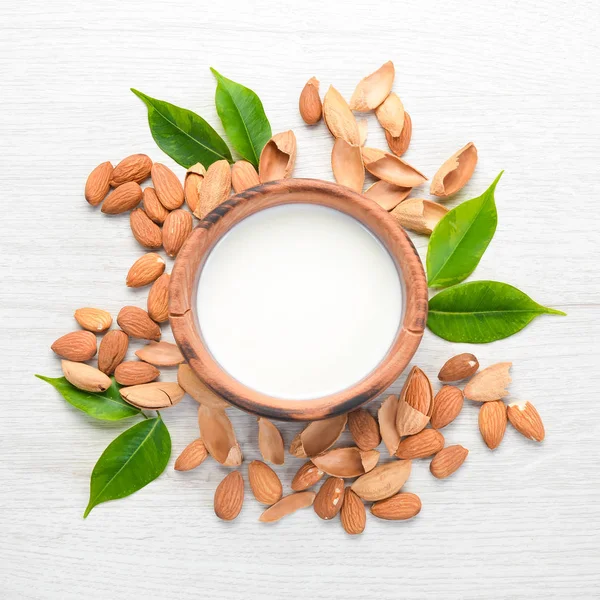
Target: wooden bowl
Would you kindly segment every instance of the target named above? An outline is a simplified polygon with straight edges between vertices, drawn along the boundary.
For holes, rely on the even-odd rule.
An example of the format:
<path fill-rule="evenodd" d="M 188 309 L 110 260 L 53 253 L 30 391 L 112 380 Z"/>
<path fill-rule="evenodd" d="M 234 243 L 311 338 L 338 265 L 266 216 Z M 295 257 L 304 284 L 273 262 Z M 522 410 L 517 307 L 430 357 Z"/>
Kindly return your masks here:
<path fill-rule="evenodd" d="M 281 420 L 317 420 L 345 413 L 376 397 L 394 382 L 406 367 L 421 341 L 426 321 L 428 306 L 428 290 L 424 271 L 418 255 L 409 238 L 396 220 L 374 202 L 346 188 L 327 182 L 309 179 L 290 179 L 266 183 L 233 196 L 204 218 L 194 230 L 179 253 L 172 272 L 169 291 L 170 323 L 177 343 L 193 371 L 211 388 L 233 405 L 255 414 Z M 388 250 L 397 266 L 403 286 L 404 305 L 402 323 L 392 346 L 375 370 L 353 386 L 337 393 L 310 400 L 290 400 L 268 396 L 245 386 L 230 375 L 217 363 L 205 345 L 201 335 L 196 312 L 196 295 L 200 273 L 208 254 L 222 236 L 243 219 L 263 209 L 291 203 L 313 203 L 336 209 L 355 218 L 370 230 Z"/>

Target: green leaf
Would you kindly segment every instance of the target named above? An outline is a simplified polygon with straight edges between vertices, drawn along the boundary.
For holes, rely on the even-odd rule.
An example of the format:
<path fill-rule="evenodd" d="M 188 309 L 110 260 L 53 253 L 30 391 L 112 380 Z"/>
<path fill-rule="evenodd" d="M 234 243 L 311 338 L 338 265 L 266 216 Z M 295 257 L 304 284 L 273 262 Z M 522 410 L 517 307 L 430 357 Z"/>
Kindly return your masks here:
<path fill-rule="evenodd" d="M 261 101 L 256 93 L 244 86 L 222 76 L 215 69 L 210 68 L 217 81 L 217 87 L 215 97 L 216 108 L 226 133 L 236 151 L 245 159 L 257 167 L 262 149 L 272 136 L 271 127 L 266 115 Z"/>
<path fill-rule="evenodd" d="M 99 393 L 95 393 L 83 391 L 70 384 L 64 377 L 56 378 L 50 378 L 37 374 L 36 377 L 51 384 L 63 397 L 69 403 L 76 408 L 99 420 L 114 421 L 132 417 L 140 414 L 140 410 L 124 401 L 120 395 L 119 390 L 120 387 L 113 378 L 113 383 L 105 392 Z"/>
<path fill-rule="evenodd" d="M 183 167 L 187 168 L 199 162 L 206 168 L 218 160 L 225 160 L 232 162 L 231 152 L 222 138 L 203 118 L 189 110 L 181 108 L 167 102 L 152 98 L 132 88 L 130 90 L 145 103 L 148 109 L 148 120 L 152 135 L 158 146 L 168 155 Z"/>
<path fill-rule="evenodd" d="M 492 239 L 497 225 L 497 213 L 494 198 L 494 191 L 503 172 L 501 172 L 491 185 L 481 196 L 464 202 L 447 213 L 440 221 L 431 235 L 428 248 L 427 261 L 428 282 L 430 287 L 445 287 L 461 282 L 473 272 Z"/>
<path fill-rule="evenodd" d="M 536 317 L 542 314 L 566 315 L 563 312 L 540 305 L 520 290 L 508 284 L 492 281 L 475 281 L 455 286 L 441 292 L 430 299 L 427 325 L 434 334 L 452 342 L 487 343 L 508 337 L 521 330 Z"/>
<path fill-rule="evenodd" d="M 104 502 L 125 497 L 144 487 L 159 476 L 167 465 L 171 452 L 171 437 L 160 416 L 140 422 L 117 437 L 105 450 L 94 467 L 91 477 L 89 502 L 84 514 L 84 519 L 96 505 Z"/>

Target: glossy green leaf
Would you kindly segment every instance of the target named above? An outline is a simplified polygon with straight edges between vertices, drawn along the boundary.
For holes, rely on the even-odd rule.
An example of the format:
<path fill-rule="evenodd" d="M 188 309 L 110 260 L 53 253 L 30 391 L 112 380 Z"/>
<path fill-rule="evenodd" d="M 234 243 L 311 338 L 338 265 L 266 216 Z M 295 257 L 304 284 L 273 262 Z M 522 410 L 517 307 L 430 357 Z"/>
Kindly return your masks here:
<path fill-rule="evenodd" d="M 84 519 L 96 505 L 104 502 L 125 497 L 139 490 L 158 477 L 166 467 L 171 453 L 171 437 L 160 415 L 155 418 L 146 420 L 135 425 L 117 437 L 105 450 L 94 467 L 91 477 L 89 502 L 84 514 Z"/>
<path fill-rule="evenodd" d="M 261 101 L 255 92 L 244 86 L 222 76 L 215 69 L 210 68 L 217 81 L 215 100 L 217 111 L 229 140 L 237 152 L 245 159 L 257 167 L 262 149 L 272 136 L 271 127 L 266 115 Z"/>
<path fill-rule="evenodd" d="M 447 213 L 440 221 L 431 234 L 427 255 L 427 264 L 428 282 L 430 287 L 446 287 L 461 282 L 473 272 L 492 239 L 497 225 L 497 214 L 494 196 L 495 187 L 502 175 L 502 171 L 488 189 L 480 196 L 462 203 Z"/>
<path fill-rule="evenodd" d="M 187 168 L 199 162 L 206 168 L 216 161 L 225 159 L 232 163 L 232 157 L 230 151 L 225 142 L 221 137 L 203 118 L 189 110 L 181 108 L 167 102 L 152 98 L 132 88 L 131 91 L 145 103 L 148 109 L 148 120 L 152 135 L 156 143 L 164 152 L 181 165 Z"/>
<path fill-rule="evenodd" d="M 439 293 L 430 299 L 427 325 L 434 334 L 452 342 L 487 343 L 508 337 L 521 330 L 536 317 L 542 314 L 566 315 L 563 312 L 540 305 L 520 290 L 508 284 L 492 281 L 475 281 L 454 286 Z"/>
<path fill-rule="evenodd" d="M 65 377 L 55 378 L 50 378 L 38 374 L 36 377 L 51 384 L 63 397 L 69 403 L 76 408 L 99 420 L 114 421 L 132 417 L 140 414 L 140 410 L 124 401 L 120 395 L 119 390 L 120 386 L 115 382 L 114 377 L 111 387 L 104 392 L 100 393 L 93 393 L 80 390 L 68 382 Z"/>

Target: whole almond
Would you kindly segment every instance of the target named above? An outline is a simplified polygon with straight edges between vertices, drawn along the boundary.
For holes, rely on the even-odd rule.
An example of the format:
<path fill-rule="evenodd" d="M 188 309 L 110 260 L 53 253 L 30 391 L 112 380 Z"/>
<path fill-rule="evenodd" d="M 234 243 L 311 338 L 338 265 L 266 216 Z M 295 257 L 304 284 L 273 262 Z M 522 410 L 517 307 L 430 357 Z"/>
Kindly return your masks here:
<path fill-rule="evenodd" d="M 458 415 L 462 409 L 464 401 L 464 396 L 462 390 L 454 386 L 445 385 L 441 388 L 436 395 L 433 404 L 433 408 L 430 421 L 431 425 L 434 429 L 440 429 L 451 423 Z"/>
<path fill-rule="evenodd" d="M 151 170 L 151 174 L 153 185 L 159 200 L 164 207 L 168 210 L 173 210 L 178 208 L 184 203 L 184 191 L 181 183 L 175 174 L 167 167 L 160 163 L 154 163 Z"/>
<path fill-rule="evenodd" d="M 468 450 L 460 445 L 453 445 L 442 449 L 441 451 L 436 454 L 430 465 L 430 471 L 437 479 L 443 479 L 453 474 L 464 462 L 468 454 Z"/>
<path fill-rule="evenodd" d="M 405 520 L 415 517 L 420 511 L 422 506 L 420 498 L 416 494 L 410 493 L 400 493 L 391 497 L 374 503 L 371 507 L 371 513 L 378 518 L 388 520 Z"/>
<path fill-rule="evenodd" d="M 184 181 L 184 197 L 189 209 L 193 213 L 197 208 L 201 189 L 206 171 L 204 167 L 201 163 L 197 163 L 187 170 Z"/>
<path fill-rule="evenodd" d="M 107 311 L 95 308 L 87 307 L 78 309 L 74 312 L 74 317 L 81 327 L 92 332 L 101 332 L 109 329 L 112 323 L 112 317 Z"/>
<path fill-rule="evenodd" d="M 200 192 L 198 205 L 194 213 L 197 218 L 202 219 L 214 209 L 229 198 L 231 191 L 231 169 L 227 160 L 219 160 L 212 164 L 207 170 Z"/>
<path fill-rule="evenodd" d="M 130 404 L 138 408 L 155 410 L 168 408 L 179 403 L 184 395 L 184 391 L 177 383 L 169 382 L 153 382 L 120 388 L 120 393 L 123 399 Z"/>
<path fill-rule="evenodd" d="M 545 431 L 543 423 L 539 414 L 535 407 L 528 401 L 524 403 L 512 403 L 508 405 L 507 412 L 508 419 L 515 428 L 524 436 L 534 441 L 541 442 L 545 437 Z"/>
<path fill-rule="evenodd" d="M 231 169 L 231 175 L 232 185 L 235 192 L 239 193 L 245 190 L 259 185 L 260 183 L 258 173 L 252 164 L 243 160 L 235 162 Z"/>
<path fill-rule="evenodd" d="M 134 154 L 127 157 L 117 164 L 113 171 L 110 183 L 111 187 L 117 187 L 128 182 L 135 182 L 140 183 L 150 176 L 152 165 L 152 161 L 146 154 Z"/>
<path fill-rule="evenodd" d="M 399 444 L 396 454 L 398 458 L 408 459 L 425 458 L 433 455 L 439 452 L 444 446 L 444 436 L 435 429 L 425 429 L 419 433 L 405 438 Z"/>
<path fill-rule="evenodd" d="M 509 371 L 512 365 L 511 361 L 495 364 L 477 373 L 467 384 L 464 389 L 464 396 L 470 400 L 483 402 L 498 400 L 508 395 L 508 391 L 505 389 L 511 382 Z"/>
<path fill-rule="evenodd" d="M 242 476 L 239 471 L 233 471 L 224 478 L 216 489 L 214 497 L 214 509 L 215 513 L 220 519 L 228 521 L 235 519 L 240 512 L 243 504 L 244 496 L 244 484 Z"/>
<path fill-rule="evenodd" d="M 294 493 L 284 497 L 272 506 L 266 509 L 258 520 L 262 522 L 275 522 L 288 515 L 293 513 L 299 509 L 306 508 L 312 505 L 315 499 L 316 493 L 309 491 L 301 491 L 303 492 Z"/>
<path fill-rule="evenodd" d="M 123 331 L 133 338 L 149 339 L 159 341 L 161 336 L 161 331 L 159 326 L 151 319 L 146 311 L 134 306 L 125 306 L 120 311 L 117 317 L 117 322 Z"/>
<path fill-rule="evenodd" d="M 352 489 L 348 488 L 344 494 L 344 501 L 341 508 L 340 517 L 341 522 L 344 529 L 348 534 L 355 535 L 363 532 L 366 524 L 366 513 L 364 505 L 362 501 Z"/>
<path fill-rule="evenodd" d="M 400 398 L 404 400 L 415 409 L 425 415 L 430 415 L 432 406 L 433 394 L 431 384 L 428 378 L 419 367 L 415 366 L 411 369 L 400 395 Z"/>
<path fill-rule="evenodd" d="M 361 498 L 368 501 L 375 501 L 390 497 L 398 492 L 407 480 L 411 473 L 412 463 L 410 460 L 397 460 L 377 467 L 359 478 L 352 484 L 351 489 Z"/>
<path fill-rule="evenodd" d="M 479 367 L 479 363 L 477 359 L 473 354 L 467 353 L 463 353 L 450 358 L 442 367 L 438 375 L 438 379 L 445 383 L 450 383 L 460 381 L 470 377 L 475 374 Z"/>
<path fill-rule="evenodd" d="M 184 362 L 184 358 L 177 345 L 172 343 L 162 341 L 160 342 L 151 342 L 135 352 L 136 356 L 141 360 L 156 366 L 168 367 L 177 365 Z"/>
<path fill-rule="evenodd" d="M 137 208 L 130 213 L 130 226 L 135 239 L 144 247 L 152 249 L 159 249 L 162 245 L 162 233 L 160 228 L 148 216 L 143 209 Z"/>
<path fill-rule="evenodd" d="M 353 438 L 357 446 L 362 450 L 371 450 L 377 447 L 381 441 L 379 426 L 375 418 L 366 410 L 361 408 L 350 412 L 348 415 L 348 427 Z"/>
<path fill-rule="evenodd" d="M 143 191 L 143 207 L 148 217 L 154 222 L 160 225 L 165 221 L 169 213 L 160 202 L 154 188 L 150 187 L 146 187 Z"/>
<path fill-rule="evenodd" d="M 285 452 L 283 439 L 281 434 L 277 427 L 269 420 L 261 416 L 258 420 L 258 443 L 261 454 L 266 461 L 280 465 L 284 463 L 284 458 Z"/>
<path fill-rule="evenodd" d="M 129 336 L 121 330 L 114 330 L 108 332 L 101 341 L 98 352 L 98 368 L 103 372 L 108 375 L 112 374 L 117 366 L 122 362 L 127 352 L 129 341 Z"/>
<path fill-rule="evenodd" d="M 295 475 L 291 483 L 291 489 L 294 491 L 303 491 L 315 485 L 324 475 L 324 471 L 320 470 L 311 460 L 302 465 Z"/>
<path fill-rule="evenodd" d="M 153 282 L 164 272 L 165 266 L 165 262 L 159 254 L 155 253 L 147 253 L 136 260 L 129 270 L 126 279 L 126 285 L 129 287 L 142 287 Z"/>
<path fill-rule="evenodd" d="M 115 378 L 118 383 L 124 386 L 133 386 L 148 383 L 154 380 L 160 375 L 160 371 L 152 365 L 141 361 L 127 361 L 119 364 L 115 370 Z"/>
<path fill-rule="evenodd" d="M 204 462 L 208 455 L 206 448 L 202 439 L 198 438 L 193 441 L 184 449 L 175 462 L 174 469 L 178 471 L 188 471 L 195 468 Z"/>
<path fill-rule="evenodd" d="M 159 323 L 167 321 L 169 316 L 168 304 L 169 294 L 170 275 L 164 272 L 153 284 L 149 292 L 147 302 L 147 310 L 151 319 Z"/>
<path fill-rule="evenodd" d="M 248 474 L 250 486 L 255 497 L 258 502 L 268 505 L 272 505 L 281 499 L 283 491 L 281 482 L 274 470 L 262 461 L 254 460 L 248 465 Z"/>
<path fill-rule="evenodd" d="M 175 257 L 192 231 L 193 227 L 193 221 L 192 214 L 186 210 L 182 209 L 176 209 L 169 213 L 164 223 L 162 232 L 163 240 L 163 245 L 166 252 L 170 257 Z"/>
<path fill-rule="evenodd" d="M 314 125 L 321 119 L 322 113 L 322 103 L 319 94 L 319 81 L 313 76 L 305 85 L 300 95 L 299 102 L 299 111 L 303 120 L 309 125 Z"/>
<path fill-rule="evenodd" d="M 111 163 L 107 161 L 97 166 L 89 175 L 85 187 L 85 197 L 88 203 L 93 206 L 96 206 L 101 203 L 108 193 L 110 189 L 110 181 L 113 171 L 113 167 Z"/>
<path fill-rule="evenodd" d="M 340 511 L 342 507 L 344 499 L 344 480 L 336 477 L 329 477 L 323 484 L 316 496 L 314 502 L 313 507 L 317 515 L 322 519 L 329 520 L 335 517 Z"/>
<path fill-rule="evenodd" d="M 61 363 L 63 373 L 65 377 L 72 385 L 81 390 L 92 392 L 102 392 L 108 389 L 112 383 L 111 379 L 101 371 L 84 363 L 63 360 Z"/>
<path fill-rule="evenodd" d="M 122 185 L 115 189 L 106 199 L 102 205 L 101 211 L 106 214 L 121 214 L 136 207 L 140 202 L 143 196 L 142 188 L 135 182 L 130 182 Z"/>
<path fill-rule="evenodd" d="M 97 340 L 95 335 L 88 331 L 80 330 L 63 335 L 52 344 L 51 349 L 58 355 L 70 361 L 79 362 L 84 362 L 91 359 L 96 354 L 97 348 Z"/>
<path fill-rule="evenodd" d="M 487 446 L 492 450 L 498 447 L 504 436 L 507 423 L 507 407 L 501 399 L 496 401 L 486 402 L 481 405 L 478 418 L 479 429 L 483 439 Z"/>

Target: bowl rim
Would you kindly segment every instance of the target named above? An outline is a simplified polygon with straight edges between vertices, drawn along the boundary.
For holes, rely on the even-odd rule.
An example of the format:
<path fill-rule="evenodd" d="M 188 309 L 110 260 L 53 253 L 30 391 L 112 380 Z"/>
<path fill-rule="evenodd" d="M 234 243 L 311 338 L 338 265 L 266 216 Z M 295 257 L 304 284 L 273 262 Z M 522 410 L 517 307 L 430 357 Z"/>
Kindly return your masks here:
<path fill-rule="evenodd" d="M 169 293 L 169 319 L 175 340 L 192 370 L 205 384 L 231 404 L 256 415 L 287 421 L 312 421 L 331 417 L 351 411 L 382 393 L 399 377 L 417 350 L 425 329 L 428 307 L 428 288 L 422 263 L 412 242 L 397 220 L 375 202 L 343 186 L 315 179 L 287 179 L 264 183 L 236 194 L 220 205 L 200 221 L 179 252 L 170 276 Z M 235 379 L 218 364 L 204 344 L 196 317 L 195 296 L 202 267 L 211 250 L 224 234 L 246 217 L 268 208 L 294 203 L 316 204 L 339 210 L 359 221 L 384 245 L 397 266 L 404 293 L 404 308 L 402 321 L 391 347 L 376 368 L 364 378 L 352 386 L 336 393 L 311 400 L 291 400 L 272 397 L 250 388 Z"/>

